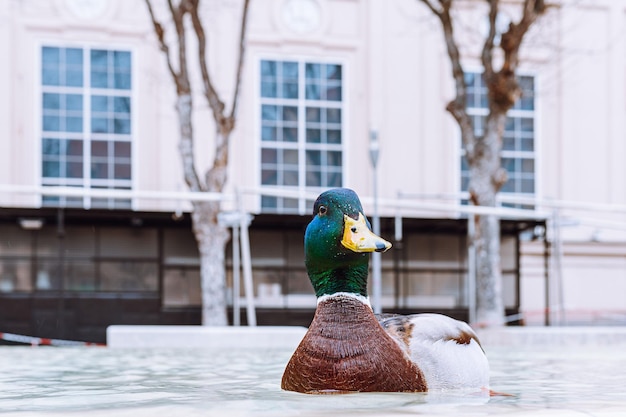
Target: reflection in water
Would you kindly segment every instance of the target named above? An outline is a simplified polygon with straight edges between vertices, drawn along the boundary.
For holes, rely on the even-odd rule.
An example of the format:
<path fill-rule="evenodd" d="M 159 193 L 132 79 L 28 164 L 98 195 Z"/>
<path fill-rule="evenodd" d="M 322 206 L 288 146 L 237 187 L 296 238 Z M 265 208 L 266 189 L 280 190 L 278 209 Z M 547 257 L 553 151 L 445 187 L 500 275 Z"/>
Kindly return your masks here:
<path fill-rule="evenodd" d="M 470 410 L 477 415 L 503 415 L 548 408 L 568 410 L 601 410 L 613 407 L 626 408 L 626 395 L 622 389 L 626 384 L 626 350 L 617 348 L 588 348 L 569 349 L 526 347 L 521 350 L 506 348 L 487 348 L 492 370 L 492 389 L 513 395 L 489 398 L 484 392 L 450 392 L 422 394 L 393 394 L 309 395 L 280 391 L 280 378 L 292 351 L 145 350 L 94 348 L 41 348 L 1 347 L 0 355 L 0 411 L 30 412 L 34 415 L 62 415 L 71 411 L 92 415 L 171 415 L 193 416 L 222 414 L 264 416 L 320 415 L 336 412 L 346 415 L 416 414 L 461 415 Z"/>

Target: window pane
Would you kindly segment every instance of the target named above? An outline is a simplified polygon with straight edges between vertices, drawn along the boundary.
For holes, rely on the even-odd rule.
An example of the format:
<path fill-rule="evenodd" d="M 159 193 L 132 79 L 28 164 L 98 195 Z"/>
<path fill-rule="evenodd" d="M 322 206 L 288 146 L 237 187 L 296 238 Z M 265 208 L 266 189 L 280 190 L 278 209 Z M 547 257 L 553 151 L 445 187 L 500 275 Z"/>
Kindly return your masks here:
<path fill-rule="evenodd" d="M 522 179 L 521 182 L 521 192 L 524 193 L 534 193 L 534 180 L 532 179 Z"/>
<path fill-rule="evenodd" d="M 278 161 L 277 155 L 277 151 L 278 150 L 274 149 L 263 148 L 261 152 L 261 159 L 262 163 L 269 163 L 276 164 Z"/>
<path fill-rule="evenodd" d="M 341 101 L 342 99 L 342 91 L 340 86 L 333 86 L 335 87 L 331 87 L 327 88 L 326 95 L 326 99 L 330 101 Z"/>
<path fill-rule="evenodd" d="M 341 123 L 341 109 L 332 108 L 328 108 L 330 109 L 327 109 L 327 123 Z"/>
<path fill-rule="evenodd" d="M 289 80 L 298 82 L 298 63 L 296 62 L 283 62 L 282 70 L 282 74 L 283 78 Z"/>
<path fill-rule="evenodd" d="M 108 111 L 108 97 L 106 96 L 98 95 L 94 95 L 92 96 L 91 97 L 91 108 L 92 112 L 104 112 Z"/>
<path fill-rule="evenodd" d="M 80 140 L 69 140 L 67 141 L 66 142 L 66 154 L 69 156 L 77 156 L 82 157 L 83 155 L 83 142 Z"/>
<path fill-rule="evenodd" d="M 56 86 L 60 85 L 60 72 L 55 68 L 44 68 L 42 71 L 42 81 L 43 85 Z"/>
<path fill-rule="evenodd" d="M 65 119 L 66 127 L 65 125 L 65 130 L 69 132 L 82 132 L 83 130 L 83 118 L 81 117 L 68 117 Z"/>
<path fill-rule="evenodd" d="M 108 52 L 105 50 L 99 50 L 93 49 L 90 54 L 91 60 L 91 65 L 92 69 L 106 69 L 108 65 Z"/>
<path fill-rule="evenodd" d="M 312 64 L 308 63 L 310 64 L 306 64 L 306 70 L 305 68 L 306 75 L 306 79 L 308 80 L 317 79 L 321 78 L 321 65 L 319 64 Z"/>
<path fill-rule="evenodd" d="M 283 107 L 283 120 L 286 121 L 296 121 L 297 123 L 298 117 L 297 107 L 288 106 L 284 106 L 286 107 Z"/>
<path fill-rule="evenodd" d="M 105 157 L 109 154 L 108 149 L 108 142 L 104 141 L 92 141 L 91 148 L 91 155 L 95 157 Z"/>
<path fill-rule="evenodd" d="M 60 117 L 56 116 L 43 116 L 43 130 L 46 131 L 52 131 L 56 132 L 60 131 Z"/>
<path fill-rule="evenodd" d="M 131 146 L 130 142 L 115 142 L 114 147 L 114 156 L 117 158 L 130 158 L 131 154 Z"/>
<path fill-rule="evenodd" d="M 113 99 L 114 107 L 114 111 L 117 113 L 130 113 L 130 98 L 128 97 L 114 97 Z"/>
<path fill-rule="evenodd" d="M 60 144 L 58 139 L 47 139 L 45 137 L 42 141 L 42 151 L 43 155 L 59 155 L 60 153 Z"/>
<path fill-rule="evenodd" d="M 297 99 L 298 97 L 298 84 L 294 82 L 284 82 L 282 88 L 282 97 L 284 98 L 293 99 Z"/>
<path fill-rule="evenodd" d="M 311 166 L 311 165 L 315 166 L 319 166 L 321 163 L 321 152 L 319 151 L 307 151 L 306 154 L 306 160 L 307 166 Z"/>
<path fill-rule="evenodd" d="M 296 142 L 297 140 L 297 128 L 283 128 L 283 141 L 288 142 Z"/>
<path fill-rule="evenodd" d="M 130 134 L 131 130 L 130 120 L 126 118 L 115 118 L 114 121 L 114 133 L 121 134 Z"/>
<path fill-rule="evenodd" d="M 502 158 L 502 167 L 505 169 L 510 173 L 515 171 L 516 169 L 515 159 L 509 158 Z"/>
<path fill-rule="evenodd" d="M 264 169 L 262 170 L 261 179 L 262 185 L 277 185 L 277 174 L 276 170 Z"/>
<path fill-rule="evenodd" d="M 66 65 L 70 67 L 75 68 L 82 69 L 83 57 L 83 50 L 78 48 L 66 48 L 65 53 Z"/>
<path fill-rule="evenodd" d="M 43 85 L 47 85 L 54 86 L 60 85 L 60 77 L 59 66 L 61 61 L 60 58 L 60 48 L 46 47 L 42 47 L 42 81 Z"/>
<path fill-rule="evenodd" d="M 521 172 L 524 173 L 534 173 L 534 161 L 535 160 L 526 158 L 521 160 Z"/>
<path fill-rule="evenodd" d="M 262 130 L 262 140 L 265 141 L 277 141 L 277 129 L 274 127 L 263 127 Z"/>
<path fill-rule="evenodd" d="M 77 87 L 82 87 L 83 85 L 83 74 L 82 70 L 75 70 L 67 69 L 66 72 L 66 80 L 65 84 L 68 86 Z"/>
<path fill-rule="evenodd" d="M 515 138 L 516 137 L 505 134 L 503 137 L 503 150 L 515 150 L 515 145 L 516 143 Z"/>
<path fill-rule="evenodd" d="M 277 118 L 277 106 L 273 105 L 262 105 L 262 120 L 276 120 Z"/>
<path fill-rule="evenodd" d="M 327 142 L 330 144 L 340 144 L 341 142 L 341 131 L 339 130 L 328 130 L 327 133 Z"/>
<path fill-rule="evenodd" d="M 131 77 L 130 73 L 122 72 L 117 72 L 116 70 L 114 78 L 114 88 L 127 90 L 131 88 Z"/>
<path fill-rule="evenodd" d="M 158 291 L 158 270 L 156 262 L 117 261 L 119 262 L 101 262 L 101 285 L 100 290 L 107 291 Z"/>
<path fill-rule="evenodd" d="M 0 265 L 0 293 L 6 292 L 23 291 L 32 291 L 31 272 L 31 262 L 26 260 L 4 259 Z"/>
<path fill-rule="evenodd" d="M 521 150 L 524 151 L 534 151 L 534 139 L 532 138 L 521 138 Z"/>
<path fill-rule="evenodd" d="M 48 93 L 44 93 L 43 96 L 43 108 L 46 109 L 60 109 L 60 95 L 58 94 Z"/>
<path fill-rule="evenodd" d="M 108 133 L 109 131 L 109 124 L 107 119 L 103 118 L 92 118 L 91 121 L 91 129 L 92 133 Z"/>
<path fill-rule="evenodd" d="M 322 186 L 321 178 L 321 174 L 319 171 L 315 170 L 312 168 L 308 168 L 307 170 L 306 181 L 306 185 L 309 186 L 314 187 L 318 187 Z"/>
<path fill-rule="evenodd" d="M 340 65 L 326 65 L 326 78 L 330 80 L 342 80 L 341 67 Z"/>
<path fill-rule="evenodd" d="M 96 290 L 95 267 L 93 263 L 85 261 L 78 261 L 74 260 L 66 264 L 64 270 L 64 286 L 66 290 L 73 291 L 92 291 Z"/>
<path fill-rule="evenodd" d="M 284 180 L 282 185 L 289 186 L 297 186 L 298 184 L 298 172 L 295 170 L 285 170 L 284 173 Z"/>
<path fill-rule="evenodd" d="M 91 178 L 96 179 L 105 179 L 109 178 L 108 168 L 108 164 L 105 162 L 92 162 L 91 167 Z"/>
<path fill-rule="evenodd" d="M 46 178 L 60 178 L 60 165 L 57 160 L 51 161 L 44 159 L 42 162 L 42 176 Z"/>
<path fill-rule="evenodd" d="M 262 97 L 277 97 L 277 90 L 276 83 L 273 81 L 263 81 L 261 87 L 261 93 Z"/>
<path fill-rule="evenodd" d="M 201 295 L 200 274 L 199 270 L 186 268 L 168 268 L 164 271 L 163 294 L 163 305 L 168 307 L 181 306 L 200 306 L 202 302 Z"/>
<path fill-rule="evenodd" d="M 66 176 L 69 178 L 82 178 L 83 176 L 83 163 L 81 162 L 68 162 L 66 166 Z"/>
<path fill-rule="evenodd" d="M 263 60 L 262 62 L 261 60 L 261 75 L 264 76 L 276 76 L 276 62 L 274 61 L 267 61 Z"/>
<path fill-rule="evenodd" d="M 114 166 L 114 179 L 130 180 L 131 178 L 131 168 L 130 164 L 124 163 L 116 163 Z"/>
<path fill-rule="evenodd" d="M 328 152 L 327 153 L 327 165 L 330 166 L 341 167 L 342 165 L 342 153 L 340 152 L 334 151 L 330 151 Z"/>
<path fill-rule="evenodd" d="M 293 165 L 297 167 L 298 163 L 298 152 L 295 150 L 284 150 L 283 153 L 283 163 L 286 164 Z"/>
<path fill-rule="evenodd" d="M 305 92 L 306 99 L 311 100 L 320 100 L 321 98 L 321 94 L 320 85 L 316 84 L 307 83 L 306 88 L 306 94 Z"/>
<path fill-rule="evenodd" d="M 321 109 L 316 107 L 307 107 L 306 112 L 306 121 L 309 122 L 320 122 L 321 120 Z"/>
<path fill-rule="evenodd" d="M 534 120 L 531 118 L 521 118 L 521 130 L 524 132 L 533 132 L 534 130 Z"/>
<path fill-rule="evenodd" d="M 306 141 L 310 143 L 320 143 L 321 141 L 321 133 L 320 129 L 306 129 Z"/>
<path fill-rule="evenodd" d="M 83 107 L 83 97 L 82 95 L 74 94 L 68 94 L 65 96 L 66 102 L 66 109 L 69 110 L 73 110 L 82 111 Z"/>
<path fill-rule="evenodd" d="M 45 66 L 54 66 L 59 65 L 60 61 L 60 49 L 55 47 L 42 47 L 42 61 Z"/>
<path fill-rule="evenodd" d="M 126 51 L 114 51 L 113 55 L 114 57 L 114 68 L 122 70 L 128 72 L 131 66 L 131 56 L 130 52 Z"/>

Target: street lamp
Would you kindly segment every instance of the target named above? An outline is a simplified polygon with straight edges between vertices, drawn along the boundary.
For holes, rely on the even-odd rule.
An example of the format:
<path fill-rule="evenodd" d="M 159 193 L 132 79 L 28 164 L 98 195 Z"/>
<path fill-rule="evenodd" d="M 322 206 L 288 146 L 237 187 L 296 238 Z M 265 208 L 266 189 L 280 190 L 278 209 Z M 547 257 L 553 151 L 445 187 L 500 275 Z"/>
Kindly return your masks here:
<path fill-rule="evenodd" d="M 380 221 L 378 211 L 378 191 L 377 168 L 378 161 L 380 150 L 380 145 L 378 139 L 378 132 L 375 130 L 370 130 L 370 157 L 373 169 L 373 197 L 374 203 L 372 221 L 373 232 L 377 235 L 380 235 Z M 374 314 L 378 314 L 382 313 L 382 305 L 381 298 L 382 292 L 381 269 L 381 253 L 377 252 L 373 252 L 372 257 L 372 293 L 373 299 L 372 301 Z"/>

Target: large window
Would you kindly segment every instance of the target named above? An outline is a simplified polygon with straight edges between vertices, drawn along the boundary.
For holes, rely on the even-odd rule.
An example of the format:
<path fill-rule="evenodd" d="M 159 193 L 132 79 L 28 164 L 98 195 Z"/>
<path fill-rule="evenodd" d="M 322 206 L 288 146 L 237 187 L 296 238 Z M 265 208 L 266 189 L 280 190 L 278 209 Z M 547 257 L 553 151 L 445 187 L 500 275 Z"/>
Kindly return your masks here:
<path fill-rule="evenodd" d="M 42 184 L 105 189 L 131 189 L 132 136 L 131 132 L 131 55 L 130 51 L 116 50 L 43 46 L 41 52 L 42 111 L 41 138 L 42 160 Z M 130 200 L 122 199 L 44 196 L 43 205 L 103 208 L 130 208 Z"/>
<path fill-rule="evenodd" d="M 503 138 L 503 146 L 501 156 L 502 165 L 507 171 L 508 179 L 500 191 L 512 195 L 527 196 L 535 193 L 535 88 L 534 76 L 519 76 L 518 81 L 522 90 L 522 96 L 508 113 Z M 467 87 L 467 110 L 473 122 L 474 132 L 477 137 L 481 137 L 484 133 L 485 120 L 488 113 L 487 88 L 481 74 L 470 72 L 465 74 L 465 79 Z M 469 171 L 467 163 L 463 154 L 461 165 L 462 191 L 468 191 Z"/>
<path fill-rule="evenodd" d="M 343 184 L 342 172 L 343 162 L 342 137 L 343 103 L 343 81 L 342 66 L 334 63 L 319 63 L 303 61 L 279 61 L 263 60 L 260 67 L 261 125 L 261 184 L 264 188 L 289 189 L 297 190 L 339 187 Z M 308 210 L 307 202 L 297 198 L 287 198 L 265 195 L 261 202 L 264 212 L 303 212 Z"/>

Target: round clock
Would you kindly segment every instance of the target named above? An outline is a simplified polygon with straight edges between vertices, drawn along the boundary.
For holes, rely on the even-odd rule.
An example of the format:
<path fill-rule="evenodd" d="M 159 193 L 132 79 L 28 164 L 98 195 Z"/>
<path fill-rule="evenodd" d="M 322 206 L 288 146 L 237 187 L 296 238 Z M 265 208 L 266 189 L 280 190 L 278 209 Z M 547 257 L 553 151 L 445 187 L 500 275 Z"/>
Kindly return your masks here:
<path fill-rule="evenodd" d="M 298 33 L 308 33 L 317 29 L 320 25 L 322 12 L 320 6 L 316 0 L 285 0 L 282 7 L 281 16 L 283 23 L 291 30 Z"/>

